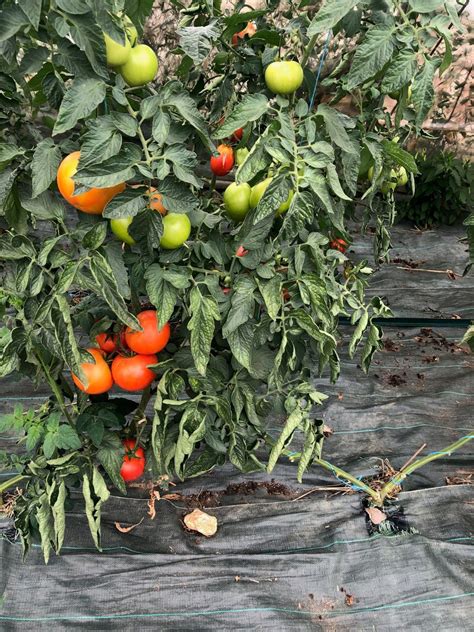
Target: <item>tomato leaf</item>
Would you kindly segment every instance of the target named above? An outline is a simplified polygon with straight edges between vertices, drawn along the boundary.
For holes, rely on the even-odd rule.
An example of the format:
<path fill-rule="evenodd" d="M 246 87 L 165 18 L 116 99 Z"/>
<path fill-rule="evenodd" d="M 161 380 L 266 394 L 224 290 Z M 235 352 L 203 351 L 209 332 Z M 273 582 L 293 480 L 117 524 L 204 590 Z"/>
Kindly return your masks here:
<path fill-rule="evenodd" d="M 95 79 L 76 80 L 66 93 L 60 107 L 53 131 L 53 135 L 64 133 L 74 127 L 78 121 L 90 115 L 100 103 L 102 103 L 106 94 L 106 85 L 102 80 Z"/>
<path fill-rule="evenodd" d="M 178 29 L 177 33 L 179 37 L 179 42 L 180 46 L 184 51 L 196 64 L 200 64 L 208 57 L 214 42 L 220 36 L 221 29 L 216 20 L 212 20 L 209 24 L 202 26 L 191 26 Z"/>
<path fill-rule="evenodd" d="M 346 79 L 346 88 L 349 92 L 365 81 L 371 78 L 384 67 L 387 62 L 391 59 L 395 46 L 394 31 L 392 27 L 374 27 L 368 31 L 364 40 L 357 48 L 353 58 L 351 67 Z"/>
<path fill-rule="evenodd" d="M 192 353 L 196 368 L 201 375 L 206 375 L 206 370 L 209 359 L 211 347 L 215 326 L 214 320 L 220 320 L 220 315 L 217 303 L 214 298 L 202 295 L 198 287 L 194 287 L 191 291 L 190 296 L 190 306 L 191 318 L 188 324 L 188 328 L 191 333 L 190 340 Z"/>
<path fill-rule="evenodd" d="M 261 93 L 246 95 L 241 102 L 237 104 L 221 126 L 216 131 L 214 135 L 216 138 L 221 139 L 231 135 L 237 129 L 245 126 L 248 122 L 255 121 L 262 117 L 268 111 L 269 105 L 268 97 Z"/>
<path fill-rule="evenodd" d="M 307 33 L 308 37 L 313 37 L 313 36 L 328 30 L 332 28 L 353 9 L 358 4 L 358 0 L 326 0 L 323 5 L 316 14 L 309 26 Z"/>

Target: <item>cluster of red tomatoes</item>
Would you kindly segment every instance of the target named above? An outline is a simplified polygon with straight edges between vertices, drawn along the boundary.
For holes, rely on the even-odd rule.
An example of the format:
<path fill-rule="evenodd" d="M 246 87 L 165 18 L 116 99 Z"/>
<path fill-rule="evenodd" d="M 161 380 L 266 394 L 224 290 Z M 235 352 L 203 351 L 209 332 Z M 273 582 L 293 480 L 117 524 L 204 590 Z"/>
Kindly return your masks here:
<path fill-rule="evenodd" d="M 128 327 L 119 333 L 101 333 L 96 338 L 97 347 L 86 349 L 93 357 L 94 361 L 82 362 L 81 367 L 87 379 L 86 386 L 76 375 L 72 374 L 73 381 L 79 389 L 88 394 L 95 395 L 107 392 L 114 384 L 127 391 L 139 391 L 149 386 L 157 375 L 149 367 L 158 364 L 157 353 L 164 349 L 170 339 L 170 326 L 168 322 L 159 330 L 157 324 L 157 314 L 155 310 L 145 310 L 136 315 L 143 331 L 135 331 Z"/>

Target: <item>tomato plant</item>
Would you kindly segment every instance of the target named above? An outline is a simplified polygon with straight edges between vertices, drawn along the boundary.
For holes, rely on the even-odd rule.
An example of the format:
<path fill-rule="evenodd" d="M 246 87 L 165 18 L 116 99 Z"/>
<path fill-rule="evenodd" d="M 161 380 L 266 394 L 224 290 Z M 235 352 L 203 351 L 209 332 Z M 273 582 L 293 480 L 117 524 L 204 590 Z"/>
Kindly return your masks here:
<path fill-rule="evenodd" d="M 366 372 L 382 338 L 378 319 L 391 313 L 380 298 L 364 298 L 371 272 L 366 261 L 351 262 L 346 252 L 328 247 L 334 236 L 349 243 L 346 218 L 363 199 L 363 225 L 373 228 L 377 255 L 387 256 L 395 211 L 392 185 L 417 173 L 416 161 L 406 149 L 408 137 L 419 132 L 433 101 L 433 80 L 450 62 L 450 46 L 429 52 L 440 31 L 449 43 L 448 23 L 459 24 L 450 1 L 420 11 L 420 2 L 372 4 L 326 0 L 320 10 L 303 1 L 292 15 L 272 20 L 273 3 L 259 12 L 226 14 L 218 3 L 191 2 L 181 11 L 177 71 L 155 84 L 158 63 L 154 51 L 140 40 L 152 0 L 54 1 L 27 3 L 4 0 L 0 17 L 0 79 L 2 105 L 0 155 L 0 258 L 2 263 L 0 377 L 16 372 L 48 387 L 52 396 L 34 411 L 12 413 L 28 440 L 24 455 L 4 457 L 19 474 L 0 489 L 22 483 L 22 492 L 15 501 L 15 523 L 26 550 L 34 537 L 41 538 L 46 560 L 52 550 L 61 550 L 65 521 L 58 519 L 72 490 L 82 489 L 88 516 L 98 516 L 112 484 L 124 493 L 122 440 L 131 433 L 147 451 L 149 476 L 183 479 L 207 472 L 227 461 L 244 472 L 273 469 L 297 435 L 303 439 L 295 475 L 300 481 L 308 468 L 324 464 L 322 423 L 314 411 L 327 397 L 314 386 L 316 372 L 337 380 L 339 372 L 340 317 L 350 318 L 354 327 L 348 347 L 351 357 L 360 351 L 360 365 Z M 160 349 L 159 355 L 127 352 L 120 337 L 108 364 L 96 347 L 84 359 L 78 340 L 124 329 L 132 350 Z M 341 44 L 342 56 L 324 80 L 324 100 L 314 71 L 329 33 Z M 95 544 L 100 547 L 100 520 L 88 521 Z M 385 105 L 385 94 L 398 94 L 393 114 Z M 342 111 L 342 98 L 352 100 L 349 114 Z M 140 393 L 139 404 L 119 390 Z M 234 149 L 224 142 L 231 137 L 244 146 Z M 273 428 L 275 418 L 283 420 L 277 434 Z M 150 323 L 140 321 L 152 309 Z"/>

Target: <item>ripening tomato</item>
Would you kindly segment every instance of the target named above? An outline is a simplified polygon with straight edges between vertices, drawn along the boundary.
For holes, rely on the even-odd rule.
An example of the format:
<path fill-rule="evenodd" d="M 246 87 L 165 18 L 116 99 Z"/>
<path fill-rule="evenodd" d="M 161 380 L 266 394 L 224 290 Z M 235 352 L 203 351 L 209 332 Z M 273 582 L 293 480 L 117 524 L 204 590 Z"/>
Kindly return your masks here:
<path fill-rule="evenodd" d="M 170 250 L 178 248 L 189 238 L 191 231 L 191 223 L 187 214 L 169 213 L 163 217 L 163 234 L 160 241 L 160 246 L 165 249 Z"/>
<path fill-rule="evenodd" d="M 162 215 L 166 215 L 167 211 L 162 202 L 162 196 L 154 187 L 150 187 L 148 191 L 149 199 L 149 208 L 158 211 Z"/>
<path fill-rule="evenodd" d="M 347 249 L 348 245 L 346 241 L 341 238 L 337 238 L 333 240 L 329 243 L 329 248 L 338 250 L 342 253 L 345 253 Z"/>
<path fill-rule="evenodd" d="M 146 463 L 145 454 L 143 448 L 137 445 L 135 439 L 126 439 L 122 442 L 125 449 L 125 453 L 123 457 L 123 462 L 120 471 L 120 475 L 125 482 L 130 482 L 135 480 L 142 476 L 144 472 Z"/>
<path fill-rule="evenodd" d="M 251 188 L 248 183 L 237 184 L 236 182 L 232 182 L 226 189 L 223 196 L 225 208 L 230 218 L 237 222 L 243 221 L 250 208 L 250 202 Z"/>
<path fill-rule="evenodd" d="M 132 351 L 141 354 L 153 354 L 162 351 L 166 346 L 170 337 L 170 326 L 168 322 L 163 325 L 161 329 L 158 329 L 157 314 L 156 310 L 146 310 L 139 313 L 137 317 L 143 331 L 134 331 L 128 326 L 125 333 L 125 339 L 127 344 Z"/>
<path fill-rule="evenodd" d="M 75 184 L 72 178 L 76 172 L 80 156 L 80 152 L 76 151 L 65 157 L 58 168 L 57 177 L 57 185 L 61 194 L 71 205 L 79 210 L 88 214 L 101 214 L 108 202 L 116 195 L 125 189 L 125 184 L 121 183 L 111 187 L 101 188 L 92 188 L 86 192 L 74 195 Z"/>
<path fill-rule="evenodd" d="M 269 90 L 276 94 L 287 95 L 294 93 L 302 84 L 304 76 L 302 67 L 297 61 L 277 61 L 268 65 L 265 71 L 265 78 L 266 84 Z"/>
<path fill-rule="evenodd" d="M 131 391 L 137 391 L 142 390 L 150 385 L 157 375 L 147 366 L 157 364 L 158 360 L 157 356 L 153 354 L 149 355 L 138 354 L 133 356 L 126 356 L 119 354 L 114 358 L 111 368 L 112 376 L 115 383 L 124 390 Z"/>
<path fill-rule="evenodd" d="M 244 130 L 243 129 L 242 127 L 234 131 L 232 135 L 231 140 L 237 143 L 238 142 L 242 139 Z"/>
<path fill-rule="evenodd" d="M 122 76 L 128 85 L 132 87 L 142 86 L 147 84 L 155 78 L 158 68 L 158 59 L 152 48 L 144 44 L 139 44 L 131 49 L 128 59 L 124 64 L 119 67 L 119 71 Z"/>
<path fill-rule="evenodd" d="M 107 353 L 112 353 L 117 350 L 118 336 L 116 333 L 102 332 L 97 335 L 95 339 L 96 343 L 98 344 L 99 348 Z"/>
<path fill-rule="evenodd" d="M 88 348 L 87 350 L 93 357 L 95 362 L 89 361 L 81 363 L 81 367 L 87 379 L 87 388 L 76 375 L 72 374 L 73 381 L 77 387 L 85 393 L 94 395 L 104 393 L 110 389 L 113 385 L 112 375 L 108 365 L 104 359 L 101 351 L 96 348 Z"/>
<path fill-rule="evenodd" d="M 210 167 L 212 171 L 215 175 L 222 176 L 227 175 L 232 169 L 234 165 L 234 161 L 233 150 L 229 145 L 222 144 L 217 147 L 218 156 L 212 156 L 210 160 Z"/>
<path fill-rule="evenodd" d="M 241 31 L 237 33 L 232 36 L 232 43 L 234 46 L 238 44 L 239 39 L 244 39 L 246 36 L 251 37 L 257 32 L 257 28 L 254 22 L 248 22 L 247 26 Z"/>

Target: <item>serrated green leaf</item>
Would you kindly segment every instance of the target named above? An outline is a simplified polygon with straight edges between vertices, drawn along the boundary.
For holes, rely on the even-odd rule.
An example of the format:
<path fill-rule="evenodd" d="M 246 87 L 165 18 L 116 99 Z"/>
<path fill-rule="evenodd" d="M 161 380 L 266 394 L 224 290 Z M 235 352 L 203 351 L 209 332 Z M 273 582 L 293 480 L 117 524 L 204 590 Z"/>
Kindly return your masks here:
<path fill-rule="evenodd" d="M 215 320 L 220 320 L 220 315 L 217 303 L 213 297 L 202 295 L 198 287 L 194 287 L 191 291 L 190 296 L 190 306 L 191 318 L 188 324 L 188 328 L 191 332 L 190 339 L 191 349 L 196 368 L 201 375 L 206 375 L 206 370 L 209 359 L 215 327 Z"/>
<path fill-rule="evenodd" d="M 357 46 L 347 78 L 346 87 L 349 92 L 359 85 L 367 80 L 372 78 L 376 73 L 380 71 L 391 58 L 394 51 L 395 45 L 394 33 L 393 28 L 389 27 L 382 28 L 376 26 L 369 30 L 361 43 Z"/>
<path fill-rule="evenodd" d="M 313 36 L 331 29 L 343 18 L 358 4 L 358 0 L 325 0 L 323 5 L 316 14 L 308 28 L 307 34 L 308 38 Z"/>
<path fill-rule="evenodd" d="M 234 106 L 233 110 L 223 123 L 214 134 L 216 138 L 221 139 L 231 135 L 237 129 L 245 126 L 248 122 L 255 121 L 262 117 L 268 111 L 269 105 L 268 97 L 261 93 L 249 94 L 245 96 L 241 102 Z"/>
<path fill-rule="evenodd" d="M 219 36 L 221 32 L 221 28 L 216 20 L 213 20 L 204 26 L 189 26 L 178 29 L 177 34 L 178 34 L 180 46 L 187 55 L 197 64 L 201 64 L 209 55 L 214 42 Z"/>
<path fill-rule="evenodd" d="M 47 138 L 39 142 L 35 150 L 31 164 L 32 174 L 32 197 L 34 198 L 47 189 L 56 177 L 57 170 L 61 161 L 61 150 L 56 146 L 51 138 Z"/>
<path fill-rule="evenodd" d="M 280 311 L 282 303 L 281 288 L 281 277 L 276 274 L 273 278 L 265 282 L 261 281 L 257 279 L 257 284 L 265 302 L 265 304 L 269 316 L 272 320 L 276 319 Z"/>
<path fill-rule="evenodd" d="M 53 135 L 64 133 L 74 127 L 78 121 L 90 115 L 99 104 L 103 102 L 106 94 L 106 85 L 102 80 L 95 79 L 76 80 L 66 93 L 60 107 L 53 131 Z"/>

